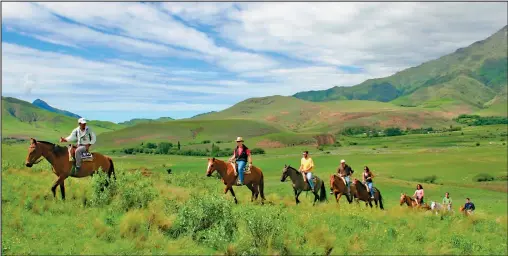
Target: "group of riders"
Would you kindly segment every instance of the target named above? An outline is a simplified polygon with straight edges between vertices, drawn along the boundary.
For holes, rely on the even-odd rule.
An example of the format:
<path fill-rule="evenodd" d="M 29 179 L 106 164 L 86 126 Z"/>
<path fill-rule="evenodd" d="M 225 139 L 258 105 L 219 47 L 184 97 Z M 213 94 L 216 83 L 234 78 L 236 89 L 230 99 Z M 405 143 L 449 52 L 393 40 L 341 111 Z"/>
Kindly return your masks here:
<path fill-rule="evenodd" d="M 96 141 L 96 135 L 87 124 L 86 118 L 78 118 L 78 124 L 79 126 L 72 131 L 70 135 L 65 138 L 61 137 L 59 142 L 76 142 L 76 150 L 74 156 L 75 160 L 74 173 L 78 173 L 83 162 L 83 157 L 88 153 L 90 148 Z M 244 145 L 244 141 L 242 137 L 237 137 L 236 141 L 237 145 L 229 161 L 234 162 L 235 170 L 238 174 L 238 181 L 237 185 L 242 186 L 244 181 L 244 175 L 249 174 L 252 166 L 252 155 L 250 149 Z M 314 192 L 315 186 L 313 177 L 314 163 L 308 151 L 303 151 L 299 170 L 302 174 L 304 181 L 308 184 Z M 350 193 L 351 176 L 355 171 L 347 164 L 345 160 L 341 160 L 337 172 L 339 177 L 343 179 L 347 187 L 348 193 Z M 368 166 L 364 166 L 364 171 L 362 177 L 362 181 L 367 188 L 372 198 L 374 198 L 373 181 L 374 176 Z M 418 183 L 414 196 L 417 204 L 420 205 L 424 203 L 424 191 L 422 185 Z M 451 210 L 452 201 L 447 192 L 443 200 L 443 204 L 447 210 Z M 467 197 L 466 203 L 462 208 L 466 211 L 471 212 L 475 210 L 474 204 Z M 331 190 L 330 194 L 334 194 Z"/>

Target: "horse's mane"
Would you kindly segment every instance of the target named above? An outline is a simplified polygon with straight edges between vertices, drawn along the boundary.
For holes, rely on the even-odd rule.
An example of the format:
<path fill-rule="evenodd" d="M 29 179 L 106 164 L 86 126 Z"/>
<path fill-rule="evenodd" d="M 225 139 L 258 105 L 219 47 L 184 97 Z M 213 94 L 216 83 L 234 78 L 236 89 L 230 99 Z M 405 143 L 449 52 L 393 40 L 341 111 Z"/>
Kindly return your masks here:
<path fill-rule="evenodd" d="M 60 156 L 68 154 L 68 150 L 67 147 L 57 145 L 53 143 L 45 141 L 37 141 L 38 143 L 47 144 L 45 145 L 50 145 L 52 148 L 53 153 L 58 156 Z"/>

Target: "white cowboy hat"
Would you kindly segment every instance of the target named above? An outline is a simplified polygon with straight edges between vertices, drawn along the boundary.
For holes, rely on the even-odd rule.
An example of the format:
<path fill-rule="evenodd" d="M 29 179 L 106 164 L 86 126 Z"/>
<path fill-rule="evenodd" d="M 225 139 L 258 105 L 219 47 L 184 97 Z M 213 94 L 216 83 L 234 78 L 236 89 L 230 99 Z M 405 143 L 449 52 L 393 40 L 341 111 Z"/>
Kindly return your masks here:
<path fill-rule="evenodd" d="M 237 137 L 236 142 L 243 142 L 244 141 L 242 137 Z"/>
<path fill-rule="evenodd" d="M 78 121 L 78 123 L 82 124 L 86 124 L 86 119 L 84 118 L 79 118 Z"/>
<path fill-rule="evenodd" d="M 341 163 L 345 163 L 346 162 L 343 158 L 341 161 Z"/>

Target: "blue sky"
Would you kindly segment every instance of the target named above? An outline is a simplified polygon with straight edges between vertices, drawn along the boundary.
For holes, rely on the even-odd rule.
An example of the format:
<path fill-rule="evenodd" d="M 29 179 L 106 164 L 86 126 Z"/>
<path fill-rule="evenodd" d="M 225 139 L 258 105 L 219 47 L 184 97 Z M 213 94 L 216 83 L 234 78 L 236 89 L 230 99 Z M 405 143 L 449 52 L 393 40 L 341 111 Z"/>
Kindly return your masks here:
<path fill-rule="evenodd" d="M 55 107 L 77 113 L 88 118 L 119 122 L 135 118 L 156 118 L 162 116 L 184 118 L 208 111 L 219 111 L 248 98 L 275 95 L 291 95 L 300 91 L 325 89 L 335 86 L 351 86 L 371 78 L 387 76 L 401 70 L 441 56 L 489 36 L 507 24 L 507 3 L 239 3 L 71 3 L 10 3 L 2 3 L 2 95 L 30 101 L 40 98 Z"/>

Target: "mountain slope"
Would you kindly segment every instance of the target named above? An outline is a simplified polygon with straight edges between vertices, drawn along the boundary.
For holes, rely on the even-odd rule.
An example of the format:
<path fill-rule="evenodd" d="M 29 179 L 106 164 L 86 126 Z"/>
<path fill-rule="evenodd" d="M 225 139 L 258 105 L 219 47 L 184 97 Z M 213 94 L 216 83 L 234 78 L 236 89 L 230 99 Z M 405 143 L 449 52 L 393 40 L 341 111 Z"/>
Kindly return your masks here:
<path fill-rule="evenodd" d="M 486 39 L 475 43 L 467 47 L 459 49 L 453 53 L 442 57 L 402 71 L 385 78 L 371 79 L 353 87 L 335 87 L 321 91 L 299 92 L 292 96 L 300 99 L 317 102 L 335 100 L 372 100 L 384 102 L 393 101 L 397 104 L 411 106 L 420 106 L 429 101 L 451 100 L 453 103 L 481 108 L 503 91 L 507 84 L 507 26 Z M 472 90 L 462 93 L 465 87 Z M 446 91 L 445 95 L 440 93 Z"/>
<path fill-rule="evenodd" d="M 2 97 L 2 137 L 18 137 L 25 138 L 34 137 L 39 139 L 43 139 L 55 142 L 61 136 L 67 136 L 77 125 L 77 119 L 62 114 L 51 112 L 40 108 L 28 102 L 9 97 Z M 89 123 L 97 134 L 122 128 L 123 127 L 112 122 L 91 120 Z"/>
<path fill-rule="evenodd" d="M 192 120 L 208 120 L 241 119 L 261 121 L 268 123 L 277 127 L 295 132 L 334 133 L 346 127 L 355 126 L 416 128 L 425 127 L 441 127 L 453 124 L 451 118 L 458 114 L 448 112 L 433 108 L 411 107 L 403 107 L 388 103 L 372 101 L 361 101 L 357 100 L 345 101 L 311 102 L 292 97 L 276 96 L 256 98 L 248 99 L 222 111 L 196 117 Z"/>
<path fill-rule="evenodd" d="M 173 118 L 169 117 L 161 117 L 157 119 L 135 118 L 128 121 L 127 121 L 119 123 L 119 125 L 130 126 L 131 126 L 144 123 L 164 122 L 175 120 Z"/>
<path fill-rule="evenodd" d="M 36 99 L 32 104 L 42 109 L 52 112 L 75 118 L 80 118 L 82 117 L 78 115 L 70 112 L 68 111 L 58 109 L 51 106 L 47 103 L 44 101 L 40 99 Z"/>

